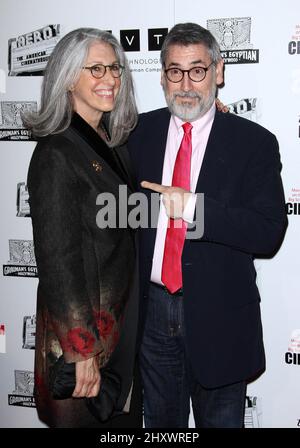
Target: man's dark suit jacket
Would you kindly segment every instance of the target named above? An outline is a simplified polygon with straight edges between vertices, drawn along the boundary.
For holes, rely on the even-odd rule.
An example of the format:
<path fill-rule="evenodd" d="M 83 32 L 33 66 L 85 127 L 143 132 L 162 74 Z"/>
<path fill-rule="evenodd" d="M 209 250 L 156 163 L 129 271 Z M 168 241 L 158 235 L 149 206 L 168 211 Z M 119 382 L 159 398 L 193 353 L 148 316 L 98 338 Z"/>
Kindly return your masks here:
<path fill-rule="evenodd" d="M 255 376 L 265 368 L 265 361 L 260 310 L 260 297 L 256 282 L 256 273 L 253 263 L 254 256 L 270 257 L 276 252 L 282 240 L 286 225 L 283 189 L 280 174 L 281 166 L 277 140 L 274 135 L 260 125 L 234 115 L 217 111 L 214 119 L 196 189 L 197 193 L 204 193 L 204 235 L 199 239 L 185 241 L 182 259 L 185 323 L 188 354 L 195 377 L 205 387 L 216 387 L 248 379 Z M 139 124 L 129 140 L 129 147 L 138 182 L 145 180 L 161 184 L 164 158 L 170 115 L 166 108 L 140 115 Z M 155 242 L 156 228 L 141 230 L 140 254 L 142 302 L 146 305 Z M 142 189 L 149 197 L 151 191 Z"/>

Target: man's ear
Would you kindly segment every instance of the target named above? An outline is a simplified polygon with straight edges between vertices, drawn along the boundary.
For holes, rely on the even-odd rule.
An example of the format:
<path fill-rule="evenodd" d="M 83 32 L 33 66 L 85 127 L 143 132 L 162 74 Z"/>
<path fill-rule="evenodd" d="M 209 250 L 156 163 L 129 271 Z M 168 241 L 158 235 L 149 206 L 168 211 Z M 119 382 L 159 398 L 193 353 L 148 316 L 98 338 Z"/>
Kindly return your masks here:
<path fill-rule="evenodd" d="M 216 66 L 216 83 L 217 85 L 221 85 L 223 83 L 224 79 L 224 63 L 223 59 L 219 61 Z"/>

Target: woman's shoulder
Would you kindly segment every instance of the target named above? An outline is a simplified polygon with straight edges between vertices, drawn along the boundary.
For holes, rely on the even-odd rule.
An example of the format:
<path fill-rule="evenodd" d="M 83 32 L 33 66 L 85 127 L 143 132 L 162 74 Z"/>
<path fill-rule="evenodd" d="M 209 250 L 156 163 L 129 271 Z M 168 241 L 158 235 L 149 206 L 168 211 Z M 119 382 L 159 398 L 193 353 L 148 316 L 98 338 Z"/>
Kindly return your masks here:
<path fill-rule="evenodd" d="M 53 170 L 61 172 L 71 168 L 74 150 L 74 146 L 64 133 L 53 134 L 43 137 L 39 137 L 35 148 L 32 155 L 29 167 L 29 174 L 40 172 L 46 169 L 51 171 Z"/>
<path fill-rule="evenodd" d="M 52 151 L 64 153 L 66 147 L 67 148 L 72 147 L 72 143 L 68 138 L 65 133 L 66 132 L 63 132 L 58 134 L 53 134 L 42 137 L 37 138 L 37 144 L 35 149 L 37 152 L 40 151 Z"/>
<path fill-rule="evenodd" d="M 41 159 L 45 160 L 46 159 L 50 160 L 55 159 L 61 159 L 70 158 L 72 153 L 72 147 L 74 146 L 64 133 L 58 134 L 52 134 L 44 137 L 40 137 L 37 139 L 37 143 L 32 155 L 32 160 L 37 162 Z"/>

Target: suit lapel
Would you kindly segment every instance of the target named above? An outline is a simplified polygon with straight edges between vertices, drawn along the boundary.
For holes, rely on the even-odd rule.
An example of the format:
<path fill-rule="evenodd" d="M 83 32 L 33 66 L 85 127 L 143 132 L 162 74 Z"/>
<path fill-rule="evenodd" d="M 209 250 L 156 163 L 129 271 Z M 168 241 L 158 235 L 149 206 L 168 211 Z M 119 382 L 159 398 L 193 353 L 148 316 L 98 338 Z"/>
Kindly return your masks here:
<path fill-rule="evenodd" d="M 226 114 L 216 111 L 214 120 L 208 141 L 203 161 L 198 180 L 196 190 L 198 192 L 208 191 L 214 188 L 222 179 L 229 169 L 226 156 L 228 145 L 230 145 L 231 139 Z M 142 172 L 144 179 L 140 179 L 161 184 L 166 144 L 170 119 L 171 116 L 167 108 L 163 110 L 149 121 L 149 126 L 152 132 L 147 142 L 140 143 L 143 147 L 143 160 L 144 160 Z"/>
<path fill-rule="evenodd" d="M 99 174 L 98 168 L 102 171 L 103 167 L 107 173 L 115 179 L 118 184 L 127 184 L 128 182 L 126 171 L 120 161 L 116 156 L 114 150 L 108 147 L 105 143 L 98 135 L 93 128 L 86 123 L 77 113 L 74 113 L 70 127 L 65 132 L 72 140 L 79 142 L 78 147 L 84 154 L 87 157 L 97 173 Z"/>
<path fill-rule="evenodd" d="M 154 117 L 149 124 L 151 127 L 151 136 L 146 143 L 146 146 L 143 155 L 147 154 L 146 155 L 146 162 L 144 168 L 144 172 L 147 178 L 143 179 L 160 184 L 162 183 L 162 179 L 164 159 L 168 132 L 170 119 L 170 114 L 168 109 L 163 109 L 160 114 Z"/>
<path fill-rule="evenodd" d="M 163 109 L 160 114 L 158 114 L 151 118 L 147 123 L 146 141 L 141 143 L 141 151 L 143 151 L 143 162 L 139 168 L 139 181 L 145 180 L 160 184 L 162 183 L 162 178 L 164 159 L 168 132 L 170 119 L 170 114 L 168 109 Z M 151 256 L 149 259 L 149 270 L 152 260 L 153 250 L 155 242 L 157 222 L 152 222 L 152 220 L 156 215 L 151 206 L 151 194 L 159 194 L 147 189 L 141 190 L 146 194 L 149 206 L 149 220 L 151 220 L 147 234 L 148 242 L 148 246 L 150 249 Z"/>
<path fill-rule="evenodd" d="M 120 170 L 124 172 L 124 176 L 127 180 L 127 184 L 129 188 L 132 192 L 136 190 L 135 180 L 132 169 L 128 151 L 126 146 L 124 145 L 117 148 L 113 149 L 112 150 L 112 151 L 117 162 L 120 168 Z"/>
<path fill-rule="evenodd" d="M 226 158 L 227 149 L 230 144 L 230 138 L 226 123 L 226 114 L 216 111 L 214 120 L 208 141 L 196 188 L 196 192 L 203 192 L 207 194 L 215 193 L 217 191 L 221 188 L 224 177 L 228 174 L 229 167 Z"/>

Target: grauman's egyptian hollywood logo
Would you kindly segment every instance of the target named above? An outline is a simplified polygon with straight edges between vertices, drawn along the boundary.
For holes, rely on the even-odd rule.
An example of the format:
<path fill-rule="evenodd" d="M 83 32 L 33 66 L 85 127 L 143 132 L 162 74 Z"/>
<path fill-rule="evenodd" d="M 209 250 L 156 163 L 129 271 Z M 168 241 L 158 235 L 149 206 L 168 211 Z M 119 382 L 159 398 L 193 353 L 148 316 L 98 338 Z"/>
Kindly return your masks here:
<path fill-rule="evenodd" d="M 15 239 L 13 240 L 9 240 L 9 254 L 10 258 L 7 264 L 3 264 L 3 275 L 6 276 L 29 277 L 36 277 L 38 276 L 36 263 L 34 251 L 33 241 L 29 240 L 19 240 Z"/>
<path fill-rule="evenodd" d="M 238 64 L 259 63 L 259 50 L 251 48 L 254 46 L 250 43 L 251 27 L 251 17 L 240 17 L 238 18 L 226 18 L 212 19 L 207 21 L 207 27 L 217 40 L 220 46 L 223 59 L 226 64 Z"/>

